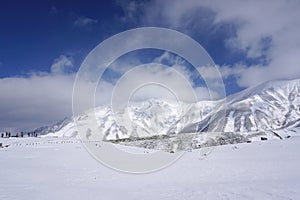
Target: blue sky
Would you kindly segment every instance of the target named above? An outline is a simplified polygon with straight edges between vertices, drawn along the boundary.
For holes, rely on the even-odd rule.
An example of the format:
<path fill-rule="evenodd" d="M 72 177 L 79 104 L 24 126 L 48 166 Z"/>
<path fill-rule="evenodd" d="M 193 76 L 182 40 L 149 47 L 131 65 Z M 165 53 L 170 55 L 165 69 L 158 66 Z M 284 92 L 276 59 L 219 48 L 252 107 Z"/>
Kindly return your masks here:
<path fill-rule="evenodd" d="M 92 1 L 88 3 L 82 2 L 46 1 L 48 2 L 37 1 L 21 2 L 8 1 L 2 3 L 0 10 L 1 24 L 2 29 L 1 34 L 1 41 L 0 56 L 1 66 L 0 77 L 25 76 L 29 73 L 39 71 L 50 72 L 52 61 L 61 55 L 68 56 L 72 61 L 74 65 L 74 70 L 79 67 L 86 55 L 97 45 L 105 39 L 119 32 L 138 27 L 145 26 L 149 26 L 170 27 L 160 22 L 156 23 L 150 22 L 147 24 L 135 21 L 127 21 L 121 20 L 126 16 L 123 5 L 124 3 L 113 1 Z M 231 64 L 236 62 L 245 61 L 245 54 L 241 51 L 230 51 L 226 48 L 225 39 L 229 36 L 235 33 L 235 27 L 231 24 L 223 24 L 216 26 L 212 25 L 214 14 L 212 11 L 202 9 L 202 13 L 195 10 L 195 17 L 201 20 L 195 24 L 205 24 L 206 28 L 198 29 L 195 32 L 184 29 L 189 26 L 195 26 L 193 23 L 173 28 L 187 34 L 200 43 L 208 52 L 217 64 L 221 65 L 226 64 Z M 227 92 L 232 93 L 240 89 L 235 87 L 230 87 Z M 140 13 L 137 13 L 137 18 L 141 18 Z"/>
<path fill-rule="evenodd" d="M 79 66 L 82 60 L 91 49 L 104 39 L 118 32 L 120 28 L 119 26 L 112 27 L 112 24 L 117 24 L 114 17 L 122 13 L 121 7 L 110 1 L 98 1 L 87 3 L 84 2 L 80 3 L 57 1 L 1 1 L 0 11 L 1 25 L 1 39 L 0 58 L 2 65 L 0 75 L 2 77 L 23 75 L 31 71 L 50 71 L 50 67 L 54 59 L 62 54 L 70 56 L 74 59 L 76 66 Z M 90 22 L 75 24 L 76 20 L 86 19 L 96 20 Z"/>
<path fill-rule="evenodd" d="M 186 34 L 201 44 L 213 59 L 221 72 L 225 85 L 227 95 L 269 80 L 300 78 L 300 43 L 299 39 L 300 31 L 300 2 L 295 0 L 255 1 L 242 2 L 237 0 L 220 1 L 192 0 L 183 1 L 177 0 L 161 0 L 137 1 L 132 0 L 82 1 L 5 1 L 0 2 L 0 103 L 0 130 L 29 130 L 40 125 L 51 124 L 71 114 L 71 93 L 75 75 L 84 59 L 92 49 L 104 40 L 120 32 L 135 28 L 151 26 L 169 28 Z M 142 53 L 130 53 L 125 60 L 119 59 L 119 69 L 129 63 L 140 64 L 158 60 L 166 52 L 149 50 Z M 105 79 L 108 83 L 112 83 L 122 74 L 112 68 Z M 187 63 L 184 73 L 190 77 L 193 73 Z M 208 68 L 203 68 L 203 74 L 207 74 L 211 78 L 215 78 Z M 170 54 L 168 58 L 170 63 L 174 57 Z"/>

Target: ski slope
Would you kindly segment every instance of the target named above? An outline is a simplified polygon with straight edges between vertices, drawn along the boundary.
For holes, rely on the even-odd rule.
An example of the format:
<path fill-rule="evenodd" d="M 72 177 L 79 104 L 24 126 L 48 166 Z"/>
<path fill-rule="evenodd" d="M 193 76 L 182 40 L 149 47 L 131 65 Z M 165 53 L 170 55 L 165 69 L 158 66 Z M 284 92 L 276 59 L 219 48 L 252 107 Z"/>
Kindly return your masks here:
<path fill-rule="evenodd" d="M 196 149 L 191 152 L 186 152 L 179 160 L 169 167 L 154 173 L 135 175 L 117 172 L 100 164 L 87 153 L 80 140 L 67 138 L 22 138 L 0 139 L 3 144 L 10 144 L 9 148 L 0 148 L 0 200 L 51 200 L 56 199 L 77 200 L 81 199 L 102 200 L 151 200 L 155 199 L 166 200 L 230 199 L 300 199 L 300 153 L 299 149 L 300 143 L 300 137 L 294 136 L 285 140 L 271 140 L 259 142 L 221 146 L 215 147 L 212 151 Z M 144 149 L 140 149 L 141 154 Z"/>

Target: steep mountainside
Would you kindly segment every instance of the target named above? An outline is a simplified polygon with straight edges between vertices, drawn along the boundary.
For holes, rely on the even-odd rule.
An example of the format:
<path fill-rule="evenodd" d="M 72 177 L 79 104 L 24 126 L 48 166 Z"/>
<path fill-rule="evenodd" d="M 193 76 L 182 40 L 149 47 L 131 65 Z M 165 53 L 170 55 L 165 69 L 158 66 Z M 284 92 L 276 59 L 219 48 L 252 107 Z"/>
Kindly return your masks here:
<path fill-rule="evenodd" d="M 227 102 L 225 107 L 210 115 L 204 120 L 198 122 L 198 131 L 229 132 L 252 132 L 266 130 L 276 130 L 292 126 L 297 124 L 300 118 L 300 80 L 294 80 L 290 81 L 278 81 L 268 82 L 228 97 Z"/>
<path fill-rule="evenodd" d="M 149 137 L 159 135 L 164 135 L 180 133 L 213 132 L 219 132 L 252 133 L 264 131 L 280 130 L 286 128 L 299 126 L 300 114 L 300 79 L 288 81 L 275 81 L 269 82 L 250 88 L 219 101 L 204 101 L 193 103 L 170 102 L 158 99 L 152 99 L 142 102 L 136 102 L 129 105 L 123 110 L 112 111 L 111 107 L 99 107 L 94 110 L 99 128 L 106 140 L 110 140 L 126 138 Z M 75 124 L 71 119 L 66 119 L 61 122 L 49 127 L 37 129 L 36 132 L 59 137 L 65 136 L 69 137 L 78 135 Z M 88 112 L 81 116 L 77 116 L 77 119 L 82 119 L 89 116 Z"/>

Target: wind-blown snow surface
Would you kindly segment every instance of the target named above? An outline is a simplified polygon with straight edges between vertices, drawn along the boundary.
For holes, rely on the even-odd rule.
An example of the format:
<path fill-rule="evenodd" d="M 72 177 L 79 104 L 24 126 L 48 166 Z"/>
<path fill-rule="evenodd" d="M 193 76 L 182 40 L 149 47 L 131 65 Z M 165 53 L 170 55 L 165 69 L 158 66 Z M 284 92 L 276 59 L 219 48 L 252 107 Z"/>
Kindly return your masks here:
<path fill-rule="evenodd" d="M 10 148 L 0 148 L 0 200 L 48 200 L 59 199 L 74 200 L 81 199 L 94 200 L 98 199 L 109 200 L 151 200 L 156 199 L 171 200 L 228 199 L 300 199 L 300 153 L 299 149 L 300 143 L 300 137 L 295 136 L 285 140 L 275 140 L 263 142 L 256 142 L 249 144 L 239 144 L 215 147 L 209 155 L 203 157 L 203 150 L 195 150 L 187 153 L 171 166 L 153 173 L 137 175 L 121 173 L 106 167 L 96 161 L 88 154 L 79 140 L 62 138 L 54 139 L 40 138 L 0 139 L 3 144 L 11 144 Z"/>

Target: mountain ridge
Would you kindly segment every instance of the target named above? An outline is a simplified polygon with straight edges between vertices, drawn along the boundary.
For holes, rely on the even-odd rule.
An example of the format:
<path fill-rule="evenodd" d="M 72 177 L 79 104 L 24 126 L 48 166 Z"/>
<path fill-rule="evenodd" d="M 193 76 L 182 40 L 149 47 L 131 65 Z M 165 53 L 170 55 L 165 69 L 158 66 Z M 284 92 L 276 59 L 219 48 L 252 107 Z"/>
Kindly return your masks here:
<path fill-rule="evenodd" d="M 270 81 L 244 90 L 238 93 L 229 96 L 224 99 L 216 101 L 202 101 L 194 103 L 189 103 L 179 102 L 180 106 L 174 104 L 160 99 L 152 99 L 142 102 L 138 102 L 133 105 L 129 105 L 126 109 L 116 114 L 108 107 L 100 107 L 95 109 L 95 112 L 100 131 L 106 135 L 104 139 L 109 140 L 136 137 L 149 137 L 157 135 L 161 135 L 208 132 L 232 132 L 246 134 L 264 131 L 268 131 L 279 130 L 299 125 L 300 115 L 300 78 L 293 80 Z M 74 121 L 65 119 L 61 124 L 53 126 L 37 129 L 36 132 L 59 137 L 69 137 L 78 135 Z M 47 133 L 45 131 L 52 131 Z"/>

